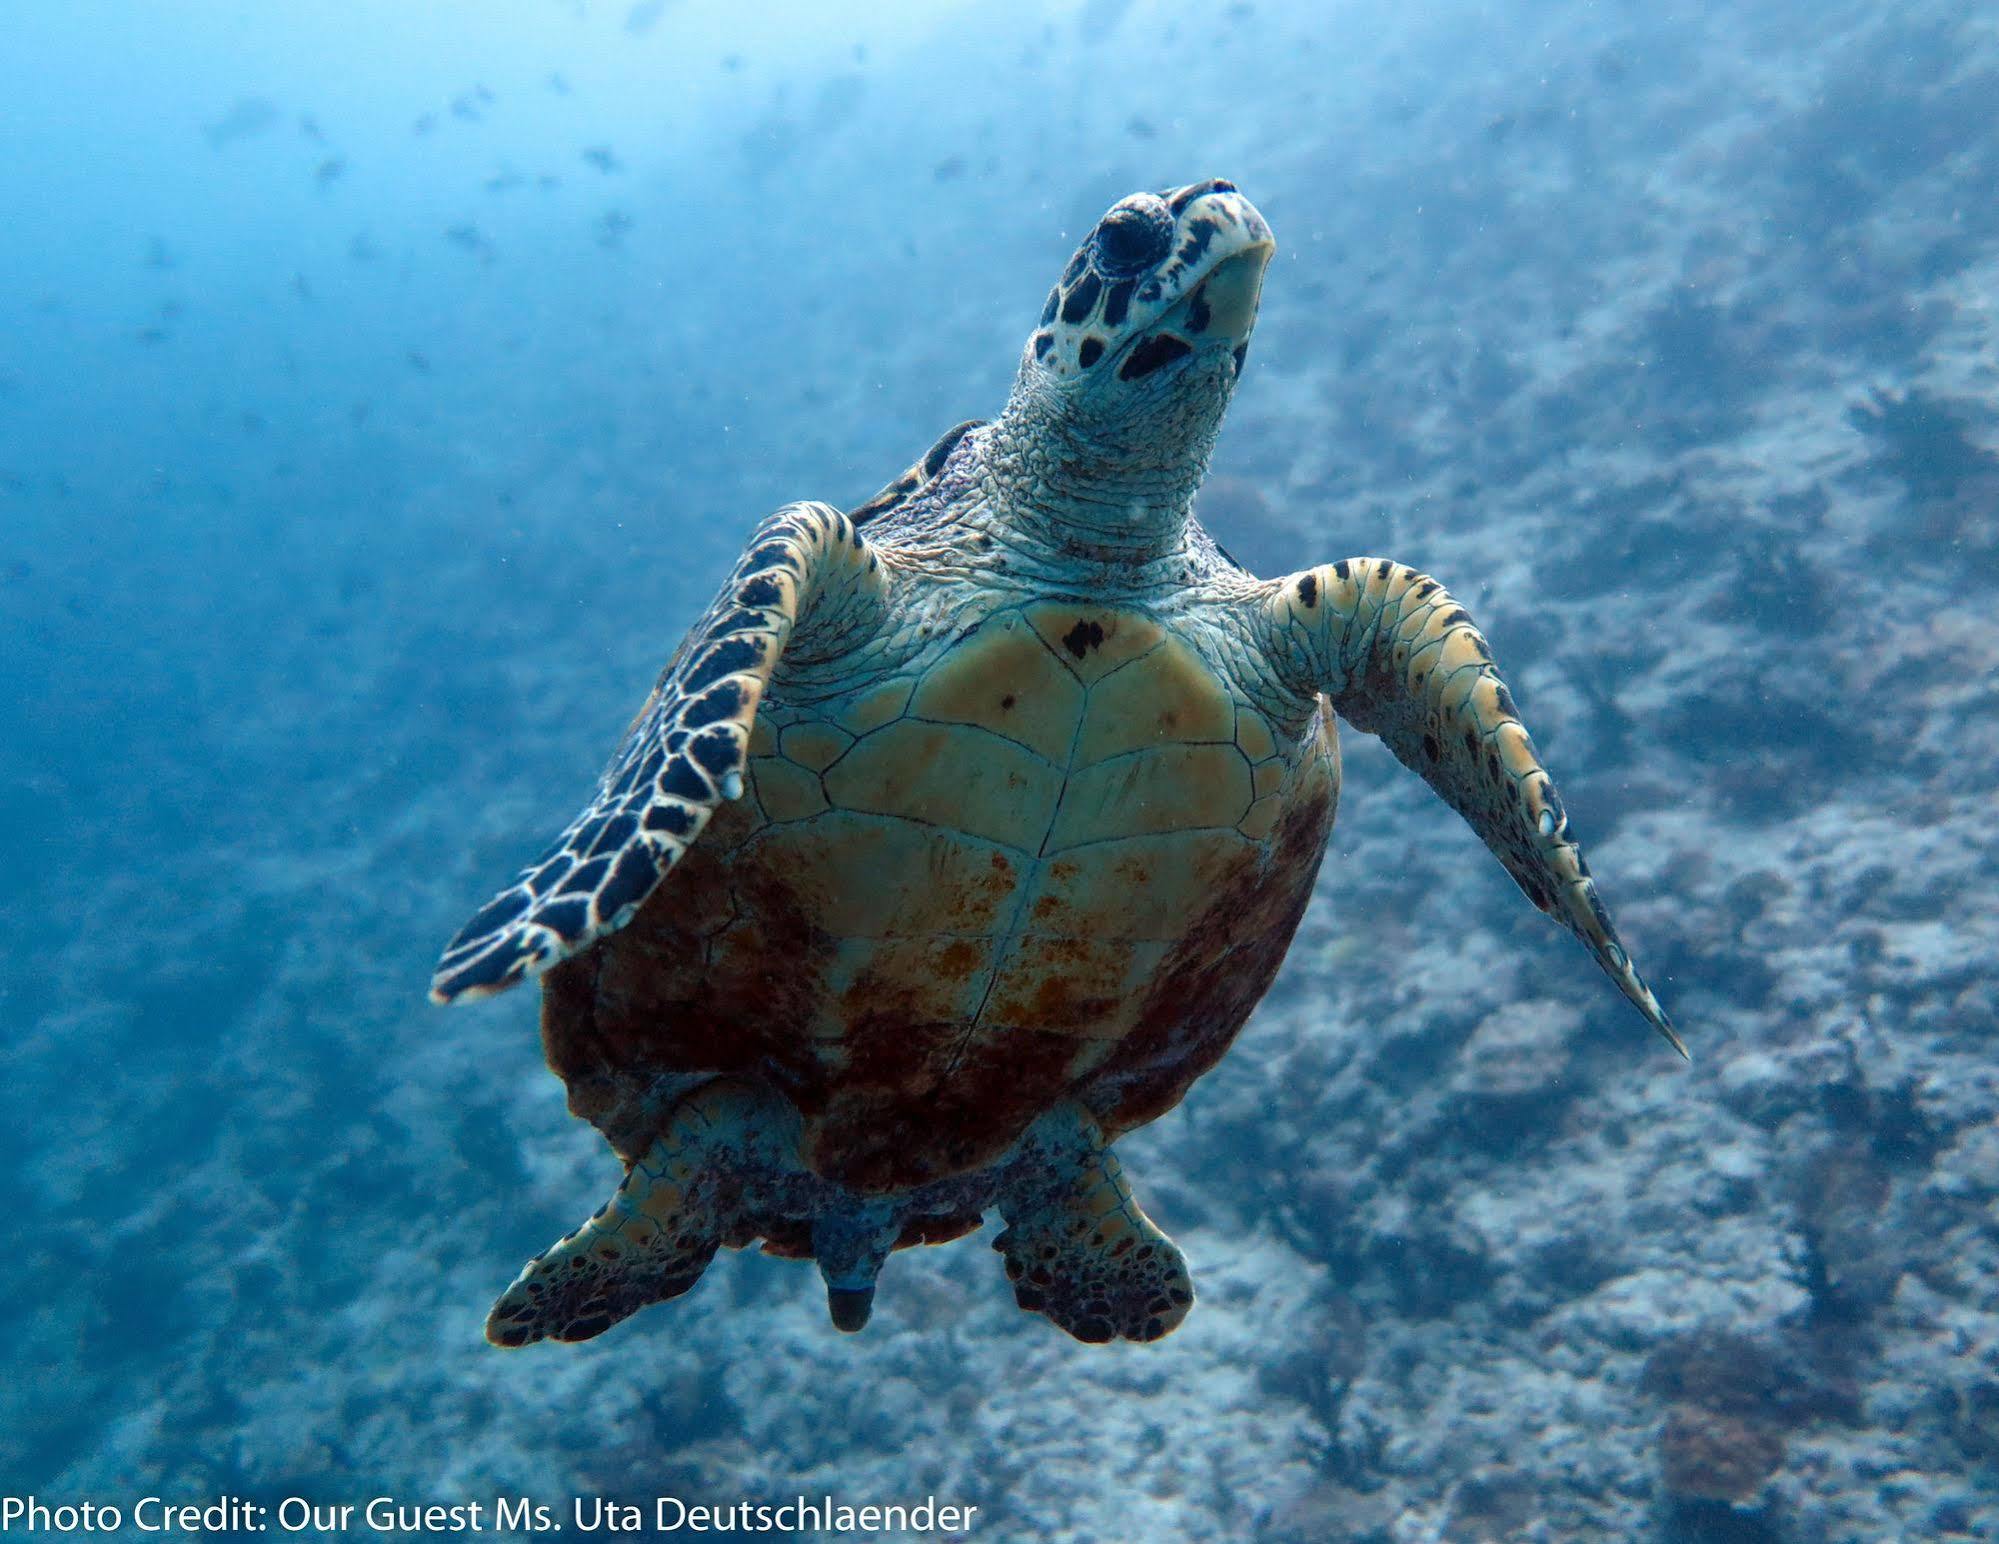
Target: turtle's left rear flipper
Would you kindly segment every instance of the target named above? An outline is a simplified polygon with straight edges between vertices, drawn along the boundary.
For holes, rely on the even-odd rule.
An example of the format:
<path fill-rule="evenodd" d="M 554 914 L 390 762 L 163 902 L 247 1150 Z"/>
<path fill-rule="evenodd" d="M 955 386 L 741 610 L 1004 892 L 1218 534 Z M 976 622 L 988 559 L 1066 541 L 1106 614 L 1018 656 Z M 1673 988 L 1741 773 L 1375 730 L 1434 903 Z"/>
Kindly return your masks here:
<path fill-rule="evenodd" d="M 591 1338 L 644 1307 L 682 1295 L 696 1284 L 723 1242 L 738 1228 L 746 1173 L 759 1172 L 772 1161 L 771 1143 L 793 1133 L 794 1119 L 767 1091 L 722 1079 L 699 1088 L 674 1107 L 663 1132 L 631 1168 L 613 1199 L 578 1229 L 532 1261 L 496 1303 L 485 1326 L 489 1341 L 512 1348 L 543 1339 L 578 1341 Z"/>
<path fill-rule="evenodd" d="M 1683 1057 L 1688 1053 L 1666 1014 L 1629 959 L 1573 836 L 1561 800 L 1540 761 L 1483 636 L 1467 614 L 1433 578 L 1387 559 L 1357 558 L 1308 569 L 1278 582 L 1263 597 L 1272 657 L 1291 673 L 1294 687 L 1323 692 L 1338 713 L 1357 728 L 1374 734 L 1467 820 L 1536 906 L 1570 928 L 1623 993 Z"/>

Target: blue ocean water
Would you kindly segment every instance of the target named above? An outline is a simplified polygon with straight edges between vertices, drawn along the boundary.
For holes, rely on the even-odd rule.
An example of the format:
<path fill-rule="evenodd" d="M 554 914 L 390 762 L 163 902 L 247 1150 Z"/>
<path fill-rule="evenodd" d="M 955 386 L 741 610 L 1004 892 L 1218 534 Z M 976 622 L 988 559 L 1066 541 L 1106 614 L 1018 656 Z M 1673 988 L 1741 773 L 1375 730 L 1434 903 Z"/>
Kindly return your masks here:
<path fill-rule="evenodd" d="M 608 1497 L 670 1534 L 656 1500 L 975 1505 L 971 1539 L 1834 1540 L 1999 1537 L 1999 995 L 1999 624 L 1999 26 L 1989 8 L 1944 4 L 1724 7 L 1062 3 L 729 6 L 688 1 L 21 3 L 0 24 L 0 851 L 0 1187 L 11 1332 L 0 1371 L 0 1496 L 134 1511 L 141 1497 L 324 1505 L 435 1504 L 537 1500 L 576 1533 Z M 1175 1112 L 1121 1144 L 1142 1198 L 1193 1259 L 1200 1305 L 1157 1346 L 1082 1347 L 1018 1310 L 984 1237 L 894 1257 L 866 1333 L 836 1337 L 809 1266 L 728 1253 L 697 1292 L 580 1347 L 488 1348 L 480 1324 L 511 1274 L 608 1194 L 616 1165 L 543 1067 L 528 993 L 449 1013 L 423 1000 L 437 948 L 586 797 L 601 760 L 759 517 L 792 497 L 858 504 L 958 420 L 997 412 L 1048 284 L 1115 198 L 1219 174 L 1253 197 L 1280 241 L 1249 361 L 1199 511 L 1258 573 L 1379 552 L 1440 576 L 1485 626 L 1634 951 L 1694 1047 L 1680 1066 L 1418 781 L 1356 733 L 1331 857 L 1286 971 L 1231 1056 Z"/>

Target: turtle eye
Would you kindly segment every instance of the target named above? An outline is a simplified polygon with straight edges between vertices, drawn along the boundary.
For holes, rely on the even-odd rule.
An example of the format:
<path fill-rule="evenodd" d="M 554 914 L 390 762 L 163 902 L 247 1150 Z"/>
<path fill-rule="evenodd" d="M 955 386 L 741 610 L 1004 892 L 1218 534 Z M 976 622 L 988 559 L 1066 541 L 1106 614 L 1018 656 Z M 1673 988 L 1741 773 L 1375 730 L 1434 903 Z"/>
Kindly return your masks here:
<path fill-rule="evenodd" d="M 1162 201 L 1149 195 L 1139 195 L 1114 207 L 1101 221 L 1094 236 L 1096 266 L 1108 276 L 1130 276 L 1152 267 L 1165 256 L 1172 242 L 1173 220 Z"/>

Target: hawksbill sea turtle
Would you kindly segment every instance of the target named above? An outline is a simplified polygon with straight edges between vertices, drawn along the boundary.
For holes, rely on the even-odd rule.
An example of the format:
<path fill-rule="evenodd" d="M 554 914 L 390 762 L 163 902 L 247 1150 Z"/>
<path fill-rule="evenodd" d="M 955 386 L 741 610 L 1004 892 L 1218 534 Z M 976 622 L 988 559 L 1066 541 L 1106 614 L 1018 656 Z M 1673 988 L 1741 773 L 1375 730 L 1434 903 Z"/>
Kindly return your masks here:
<path fill-rule="evenodd" d="M 1006 1224 L 995 1240 L 1018 1301 L 1083 1341 L 1155 1340 L 1182 1321 L 1195 1296 L 1183 1254 L 1140 1210 L 1111 1144 L 1172 1108 L 1227 1049 L 1276 974 L 1315 885 L 1340 788 L 1335 716 L 1378 737 L 1471 825 L 1536 906 L 1568 927 L 1653 1027 L 1685 1050 L 1625 952 L 1481 631 L 1436 580 L 1387 558 L 1350 558 L 1263 580 L 1236 564 L 1197 523 L 1191 507 L 1244 361 L 1274 240 L 1262 216 L 1229 181 L 1124 197 L 1091 229 L 1048 296 L 999 419 L 957 425 L 876 497 L 851 512 L 800 502 L 770 515 L 660 678 L 581 814 L 450 942 L 431 987 L 438 1002 L 483 998 L 540 975 L 544 1050 L 576 1113 L 597 1125 L 627 1167 L 623 1184 L 597 1214 L 528 1265 L 489 1315 L 495 1344 L 584 1339 L 695 1284 L 721 1245 L 817 1260 L 839 1329 L 862 1327 L 889 1251 L 966 1235 L 995 1207 Z"/>

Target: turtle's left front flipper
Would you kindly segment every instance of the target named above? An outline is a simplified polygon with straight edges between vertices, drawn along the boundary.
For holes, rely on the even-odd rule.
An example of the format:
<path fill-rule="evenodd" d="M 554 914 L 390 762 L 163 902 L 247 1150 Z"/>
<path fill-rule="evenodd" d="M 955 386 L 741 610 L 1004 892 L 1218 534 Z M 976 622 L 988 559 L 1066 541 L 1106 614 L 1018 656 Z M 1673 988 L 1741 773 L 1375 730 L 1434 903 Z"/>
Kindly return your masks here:
<path fill-rule="evenodd" d="M 1482 633 L 1436 580 L 1386 559 L 1358 558 L 1312 568 L 1282 580 L 1264 596 L 1271 654 L 1299 689 L 1321 691 L 1354 727 L 1374 734 L 1465 818 L 1537 907 L 1563 923 L 1582 941 L 1622 992 L 1684 1057 L 1687 1052 L 1666 1014 L 1629 959 L 1569 827 L 1563 805 L 1520 719 Z"/>
<path fill-rule="evenodd" d="M 438 1003 L 489 996 L 544 970 L 625 924 L 694 841 L 721 802 L 741 795 L 748 740 L 758 706 L 783 655 L 851 644 L 879 622 L 886 580 L 880 559 L 850 518 L 823 503 L 788 504 L 764 521 L 711 606 L 690 630 L 599 780 L 595 796 L 549 848 L 466 924 L 446 948 L 430 987 Z"/>

